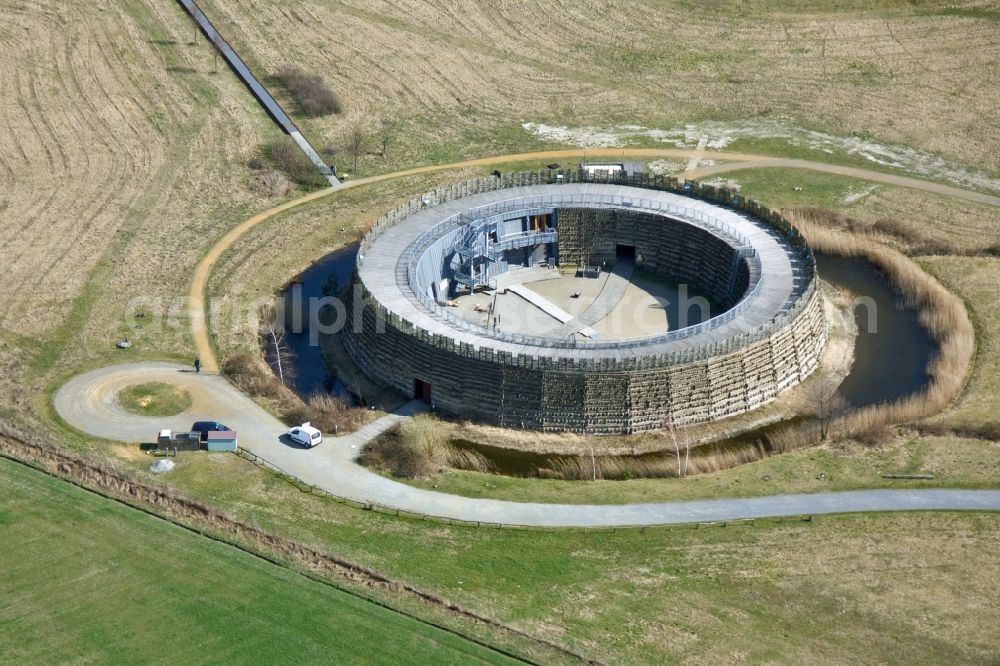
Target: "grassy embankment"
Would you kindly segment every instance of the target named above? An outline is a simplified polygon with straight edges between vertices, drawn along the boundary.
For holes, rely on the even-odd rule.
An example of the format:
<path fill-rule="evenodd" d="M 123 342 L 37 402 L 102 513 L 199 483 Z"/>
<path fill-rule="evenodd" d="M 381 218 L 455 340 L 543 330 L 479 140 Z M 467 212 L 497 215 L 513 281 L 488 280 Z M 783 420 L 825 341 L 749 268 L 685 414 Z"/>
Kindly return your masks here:
<path fill-rule="evenodd" d="M 739 655 L 752 661 L 818 659 L 963 661 L 1000 649 L 990 628 L 1000 612 L 992 587 L 997 562 L 992 553 L 1000 538 L 1000 523 L 994 515 L 942 513 L 822 517 L 811 523 L 758 521 L 755 526 L 604 531 L 524 531 L 455 527 L 354 510 L 304 492 L 236 457 L 182 456 L 170 483 L 193 497 L 231 508 L 235 515 L 270 530 L 407 579 L 460 604 L 604 660 L 632 663 L 660 663 L 684 660 L 713 663 Z M 949 440 L 908 453 L 914 470 L 946 458 Z M 960 442 L 956 453 L 971 467 L 977 454 L 974 445 Z M 719 488 L 704 487 L 705 496 L 720 496 Z M 741 482 L 724 489 L 739 495 Z"/>

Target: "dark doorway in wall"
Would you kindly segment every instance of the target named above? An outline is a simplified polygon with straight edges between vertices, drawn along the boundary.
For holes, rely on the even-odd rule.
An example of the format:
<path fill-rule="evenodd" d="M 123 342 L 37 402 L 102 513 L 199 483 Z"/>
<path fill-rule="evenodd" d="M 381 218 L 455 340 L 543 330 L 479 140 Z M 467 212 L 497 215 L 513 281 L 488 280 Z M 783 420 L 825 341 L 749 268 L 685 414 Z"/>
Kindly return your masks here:
<path fill-rule="evenodd" d="M 431 404 L 431 384 L 420 379 L 414 379 L 414 385 L 413 398 L 421 401 L 427 404 Z"/>
<path fill-rule="evenodd" d="M 636 249 L 634 245 L 626 245 L 618 244 L 616 247 L 616 260 L 622 260 L 635 261 L 636 255 Z"/>

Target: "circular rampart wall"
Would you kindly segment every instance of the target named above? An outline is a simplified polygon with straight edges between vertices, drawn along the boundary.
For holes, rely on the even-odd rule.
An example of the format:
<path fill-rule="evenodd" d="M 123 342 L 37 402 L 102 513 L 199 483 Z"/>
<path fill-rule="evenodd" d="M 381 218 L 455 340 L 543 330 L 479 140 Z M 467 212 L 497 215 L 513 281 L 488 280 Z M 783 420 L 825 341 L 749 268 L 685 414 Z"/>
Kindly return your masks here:
<path fill-rule="evenodd" d="M 608 183 L 552 182 L 551 172 L 471 181 L 425 195 L 383 217 L 361 243 L 344 346 L 358 366 L 374 379 L 408 394 L 427 397 L 442 412 L 504 426 L 596 433 L 629 433 L 662 427 L 668 420 L 690 423 L 718 419 L 755 409 L 804 379 L 816 366 L 826 338 L 811 252 L 794 229 L 773 212 L 733 197 L 732 193 L 698 188 L 689 194 L 667 180 Z M 441 278 L 445 250 L 457 231 L 486 218 L 526 210 L 559 210 L 559 255 L 584 263 L 607 261 L 617 244 L 634 246 L 646 269 L 701 285 L 728 309 L 700 325 L 642 338 L 619 340 L 556 339 L 518 335 L 489 329 L 458 318 L 440 305 L 430 286 Z"/>

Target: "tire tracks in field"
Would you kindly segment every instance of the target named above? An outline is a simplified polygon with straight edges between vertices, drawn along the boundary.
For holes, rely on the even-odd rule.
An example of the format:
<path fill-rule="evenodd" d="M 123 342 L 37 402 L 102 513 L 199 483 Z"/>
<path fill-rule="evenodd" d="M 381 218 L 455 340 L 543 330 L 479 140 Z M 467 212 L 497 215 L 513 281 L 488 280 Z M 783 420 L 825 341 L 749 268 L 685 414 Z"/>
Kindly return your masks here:
<path fill-rule="evenodd" d="M 58 345 L 71 338 L 82 320 L 89 320 L 89 314 L 99 300 L 98 296 L 114 286 L 109 276 L 119 258 L 134 241 L 134 237 L 148 221 L 148 212 L 162 207 L 162 202 L 171 195 L 170 187 L 175 174 L 174 164 L 181 163 L 212 113 L 210 104 L 196 104 L 194 111 L 183 118 L 179 138 L 166 146 L 164 160 L 153 160 L 148 149 L 136 142 L 142 134 L 134 123 L 126 120 L 123 125 L 115 125 L 102 116 L 77 122 L 79 131 L 110 135 L 108 147 L 116 140 L 133 147 L 138 146 L 142 150 L 130 159 L 112 160 L 100 172 L 109 182 L 106 195 L 83 203 L 79 217 L 85 224 L 74 227 L 87 233 L 97 217 L 111 204 L 115 195 L 121 196 L 122 213 L 95 263 L 89 268 L 81 281 L 82 289 L 72 300 L 68 313 L 56 326 L 45 344 Z M 88 51 L 104 67 L 97 70 L 102 74 L 73 72 L 74 84 L 82 87 L 90 83 L 106 97 L 110 86 L 119 85 L 135 89 L 138 80 L 128 70 L 127 57 L 116 50 L 112 41 L 98 40 L 87 45 Z M 32 363 L 36 371 L 45 371 L 51 366 L 58 354 L 42 354 Z M 151 98 L 144 93 L 125 101 L 130 108 L 149 102 Z M 194 100 L 201 100 L 199 91 L 189 84 L 182 84 L 180 89 Z M 60 245 L 71 248 L 79 242 L 79 238 L 68 232 Z M 128 185 L 135 180 L 127 176 L 142 173 L 144 185 L 141 189 Z M 47 270 L 60 261 L 58 255 Z M 117 118 L 125 119 L 121 112 L 116 110 Z M 69 85 L 64 77 L 64 88 Z"/>

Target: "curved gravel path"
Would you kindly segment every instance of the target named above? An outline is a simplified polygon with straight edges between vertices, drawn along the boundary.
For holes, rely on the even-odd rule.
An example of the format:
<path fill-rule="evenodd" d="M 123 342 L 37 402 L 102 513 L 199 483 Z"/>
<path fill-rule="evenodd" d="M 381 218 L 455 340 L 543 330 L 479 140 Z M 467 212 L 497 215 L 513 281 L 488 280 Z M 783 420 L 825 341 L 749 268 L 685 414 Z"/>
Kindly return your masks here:
<path fill-rule="evenodd" d="M 241 446 L 314 486 L 353 500 L 419 513 L 464 520 L 536 526 L 606 526 L 647 525 L 863 511 L 922 510 L 1000 510 L 1000 491 L 928 490 L 880 490 L 654 504 L 610 505 L 551 505 L 467 498 L 413 488 L 377 475 L 352 462 L 362 445 L 417 409 L 414 403 L 349 435 L 329 439 L 320 447 L 309 451 L 287 446 L 279 437 L 287 428 L 217 374 L 218 364 L 205 321 L 206 286 L 212 270 L 221 255 L 252 228 L 278 214 L 351 188 L 403 177 L 446 170 L 533 160 L 640 157 L 709 158 L 731 162 L 681 174 L 688 179 L 748 168 L 785 167 L 809 169 L 927 191 L 992 205 L 1000 205 L 1000 198 L 927 181 L 858 168 L 735 152 L 656 148 L 614 149 L 567 149 L 507 155 L 422 167 L 345 182 L 342 187 L 317 191 L 261 212 L 231 230 L 211 248 L 195 268 L 188 301 L 195 344 L 205 372 L 196 375 L 186 367 L 165 363 L 136 363 L 103 368 L 75 377 L 59 390 L 54 400 L 57 411 L 69 424 L 96 437 L 125 441 L 151 441 L 159 428 L 186 429 L 195 418 L 214 418 L 239 430 Z M 194 398 L 191 410 L 174 418 L 156 419 L 129 414 L 115 405 L 115 395 L 124 386 L 156 379 L 188 388 Z"/>
<path fill-rule="evenodd" d="M 684 172 L 680 178 L 692 179 L 735 170 L 774 167 L 802 168 L 927 191 L 1000 207 L 1000 198 L 933 182 L 854 167 L 847 167 L 803 160 L 775 158 L 770 156 L 724 151 L 708 151 L 700 149 L 636 148 L 606 148 L 602 149 L 565 149 L 503 155 L 446 164 L 424 166 L 345 182 L 339 187 L 320 190 L 289 201 L 255 215 L 231 230 L 211 248 L 196 267 L 189 294 L 188 304 L 194 341 L 205 371 L 215 373 L 220 370 L 205 322 L 205 307 L 207 283 L 213 267 L 224 252 L 255 226 L 280 213 L 354 187 L 410 176 L 448 170 L 536 160 L 556 160 L 595 158 L 621 159 L 625 157 L 699 159 L 725 160 L 729 163 Z"/>
<path fill-rule="evenodd" d="M 434 516 L 470 521 L 546 527 L 603 527 L 672 524 L 866 511 L 951 510 L 1000 511 L 1000 490 L 873 490 L 682 502 L 616 505 L 579 505 L 524 503 L 461 497 L 411 487 L 375 474 L 352 461 L 364 443 L 414 411 L 414 403 L 349 435 L 327 439 L 318 448 L 307 450 L 286 444 L 281 438 L 287 427 L 218 375 L 192 373 L 191 368 L 175 364 L 150 362 L 118 365 L 94 370 L 75 377 L 60 388 L 55 397 L 56 411 L 73 427 L 100 438 L 130 442 L 152 442 L 160 428 L 185 430 L 197 419 L 216 419 L 238 430 L 240 446 L 312 485 L 355 501 Z M 132 415 L 115 404 L 116 393 L 126 386 L 153 381 L 167 382 L 188 389 L 194 401 L 190 410 L 175 417 L 155 418 Z"/>

